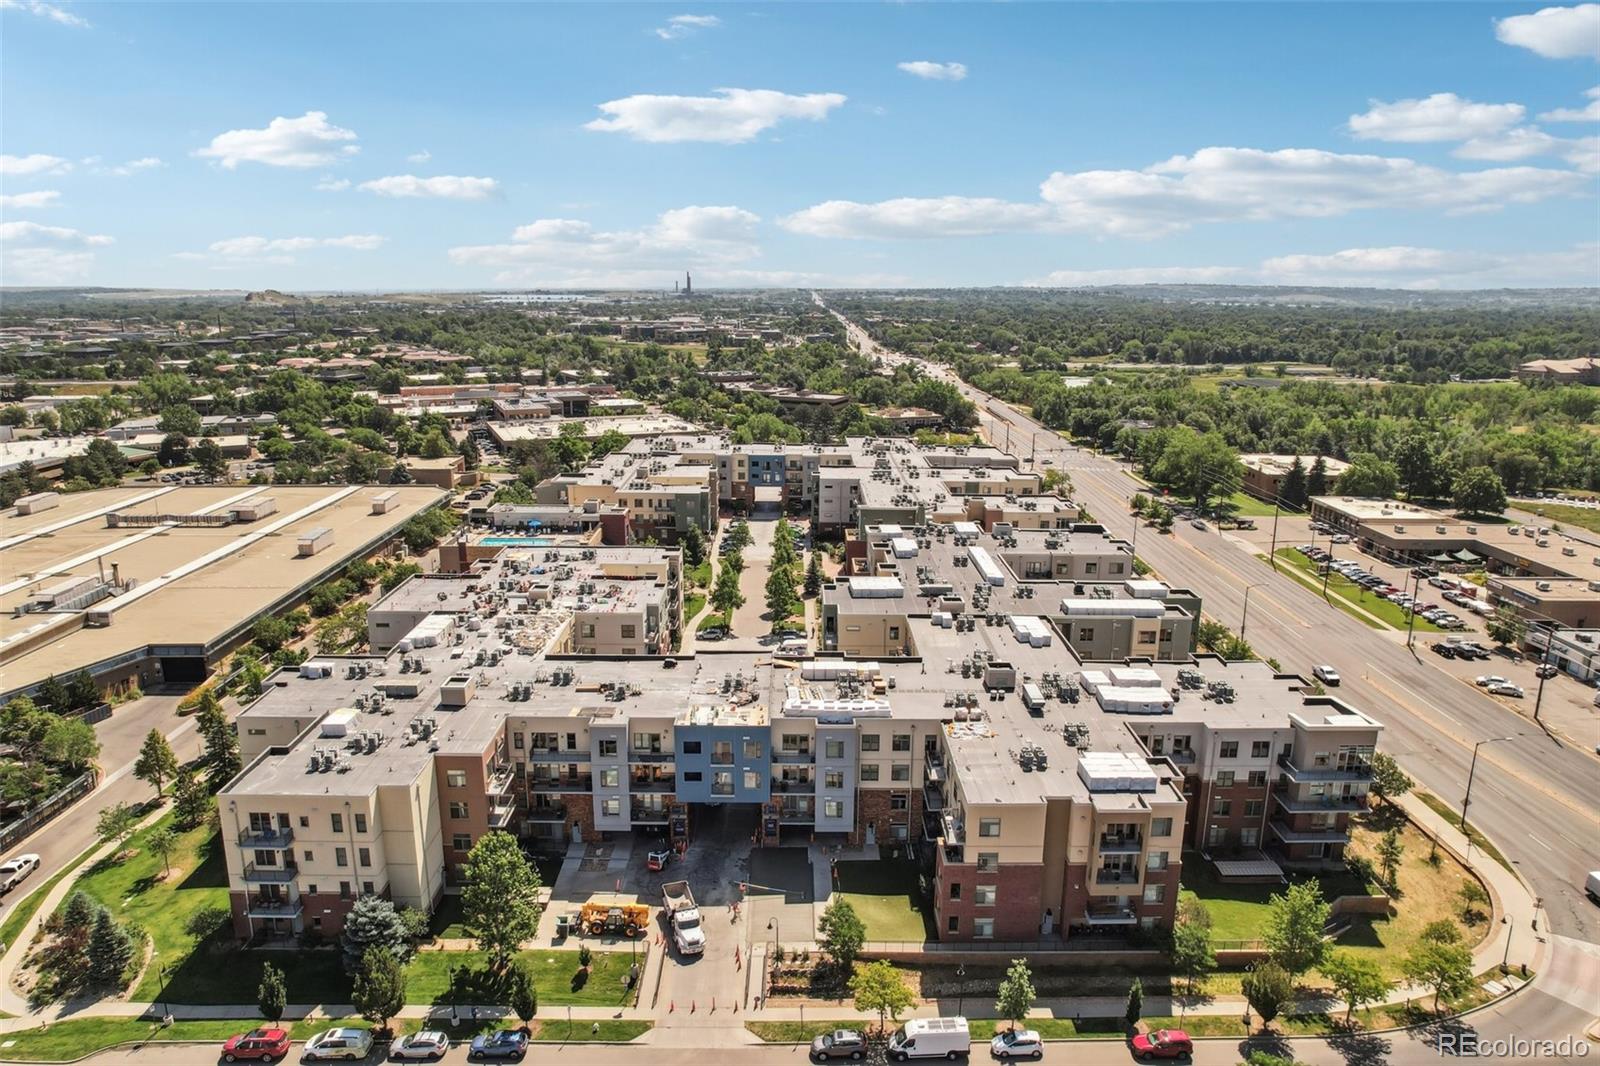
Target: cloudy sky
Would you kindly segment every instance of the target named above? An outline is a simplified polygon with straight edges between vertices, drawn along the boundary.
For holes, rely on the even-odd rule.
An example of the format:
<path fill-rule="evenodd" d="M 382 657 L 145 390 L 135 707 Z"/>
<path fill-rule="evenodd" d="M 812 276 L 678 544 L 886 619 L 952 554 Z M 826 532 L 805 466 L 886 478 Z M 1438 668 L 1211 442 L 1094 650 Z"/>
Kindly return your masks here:
<path fill-rule="evenodd" d="M 1600 4 L 1559 7 L 1474 4 L 778 5 L 111 4 L 0 0 L 0 262 L 4 283 L 306 289 L 628 286 L 660 288 L 689 268 L 701 285 L 1058 285 L 1183 281 L 1467 287 L 1600 284 Z"/>

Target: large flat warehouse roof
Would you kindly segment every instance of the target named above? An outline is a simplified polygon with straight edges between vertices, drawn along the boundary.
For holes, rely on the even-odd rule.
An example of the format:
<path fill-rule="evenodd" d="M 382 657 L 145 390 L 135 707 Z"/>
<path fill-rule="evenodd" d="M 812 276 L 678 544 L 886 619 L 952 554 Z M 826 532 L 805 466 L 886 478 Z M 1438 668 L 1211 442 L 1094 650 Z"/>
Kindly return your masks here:
<path fill-rule="evenodd" d="M 272 486 L 177 487 L 169 490 L 116 488 L 62 496 L 60 506 L 31 516 L 5 515 L 0 523 L 0 688 L 8 692 L 29 687 L 50 675 L 76 672 L 156 646 L 184 648 L 168 654 L 204 655 L 260 615 L 305 594 L 350 561 L 389 539 L 407 519 L 442 500 L 446 493 L 431 486 Z M 35 602 L 41 592 L 111 578 L 114 564 L 124 587 L 116 594 L 84 605 L 111 620 L 109 625 L 86 627 L 84 609 L 17 611 Z M 165 516 L 224 515 L 241 501 L 270 496 L 276 509 L 255 520 L 216 525 L 154 524 L 109 528 L 105 514 Z M 317 528 L 332 530 L 331 544 L 310 556 L 300 557 L 299 537 Z M 373 515 L 372 497 L 393 492 L 389 511 Z"/>

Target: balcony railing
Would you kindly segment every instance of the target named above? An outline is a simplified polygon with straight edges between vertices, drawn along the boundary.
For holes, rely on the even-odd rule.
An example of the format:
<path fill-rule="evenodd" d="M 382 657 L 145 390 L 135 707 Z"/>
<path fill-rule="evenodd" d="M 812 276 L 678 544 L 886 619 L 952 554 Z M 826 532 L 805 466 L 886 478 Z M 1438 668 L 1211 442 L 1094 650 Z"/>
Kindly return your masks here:
<path fill-rule="evenodd" d="M 815 811 L 798 809 L 782 808 L 779 815 L 781 822 L 811 822 L 815 820 Z"/>
<path fill-rule="evenodd" d="M 515 778 L 514 770 L 510 767 L 492 768 L 486 779 L 486 791 L 489 796 L 497 796 L 506 794 L 510 792 Z"/>
<path fill-rule="evenodd" d="M 564 821 L 567 813 L 567 808 L 563 805 L 544 806 L 534 805 L 527 808 L 524 816 L 526 821 L 537 822 Z"/>
<path fill-rule="evenodd" d="M 710 762 L 715 765 L 731 765 L 734 761 L 734 757 L 732 752 L 719 752 L 715 751 L 711 753 Z"/>
<path fill-rule="evenodd" d="M 797 794 L 813 794 L 816 790 L 816 784 L 814 780 L 802 780 L 773 778 L 771 782 L 771 788 L 774 793 Z"/>
<path fill-rule="evenodd" d="M 535 776 L 528 778 L 531 791 L 582 792 L 592 791 L 592 775 L 582 775 L 570 776 L 564 775 L 559 777 L 543 777 Z"/>
<path fill-rule="evenodd" d="M 515 814 L 515 806 L 511 804 L 492 804 L 488 812 L 488 823 L 491 828 L 504 828 L 510 825 Z"/>
<path fill-rule="evenodd" d="M 243 870 L 243 879 L 250 883 L 264 883 L 285 884 L 293 881 L 298 873 L 297 867 L 293 864 L 277 867 L 258 865 L 254 863 L 246 863 Z"/>
<path fill-rule="evenodd" d="M 1099 837 L 1098 850 L 1103 853 L 1137 853 L 1143 850 L 1142 834 L 1103 834 Z"/>
<path fill-rule="evenodd" d="M 253 897 L 248 901 L 247 912 L 250 917 L 263 918 L 292 918 L 300 915 L 304 906 L 299 898 L 285 898 Z"/>
<path fill-rule="evenodd" d="M 659 750 L 629 750 L 629 760 L 633 762 L 648 763 L 670 762 L 674 760 L 676 754 L 670 750 L 663 751 Z"/>
<path fill-rule="evenodd" d="M 290 847 L 294 839 L 292 827 L 278 827 L 265 829 L 244 829 L 239 834 L 238 839 L 241 846 L 253 849 L 284 849 Z"/>
<path fill-rule="evenodd" d="M 1092 925 L 1137 924 L 1137 914 L 1131 907 L 1095 905 L 1090 905 L 1085 909 L 1084 916 L 1086 924 Z"/>
<path fill-rule="evenodd" d="M 1336 813 L 1353 813 L 1362 810 L 1367 804 L 1367 798 L 1365 794 L 1350 797 L 1332 796 L 1297 798 L 1286 795 L 1280 792 L 1273 792 L 1273 799 L 1287 812 L 1293 814 Z"/>
<path fill-rule="evenodd" d="M 780 764 L 809 763 L 814 762 L 814 753 L 809 749 L 798 750 L 790 749 L 775 749 L 773 753 L 773 761 Z"/>
<path fill-rule="evenodd" d="M 1270 829 L 1284 844 L 1344 844 L 1349 842 L 1350 837 L 1347 831 L 1331 827 L 1323 827 L 1308 829 L 1295 829 L 1283 822 L 1274 819 L 1267 824 Z"/>
<path fill-rule="evenodd" d="M 1099 885 L 1116 884 L 1137 884 L 1140 878 L 1138 868 L 1116 868 L 1108 869 L 1102 868 L 1096 872 L 1095 883 Z"/>
<path fill-rule="evenodd" d="M 637 792 L 653 792 L 670 793 L 675 791 L 676 783 L 674 776 L 656 779 L 631 779 L 630 784 L 630 791 Z"/>
<path fill-rule="evenodd" d="M 1307 781 L 1350 781 L 1371 780 L 1372 772 L 1370 765 L 1359 765 L 1353 768 L 1319 767 L 1306 769 L 1297 767 L 1289 756 L 1280 756 L 1277 761 L 1279 768 L 1285 772 L 1291 780 L 1296 782 Z"/>
<path fill-rule="evenodd" d="M 633 805 L 630 810 L 630 817 L 633 822 L 667 822 L 667 813 L 665 808 L 645 805 Z"/>

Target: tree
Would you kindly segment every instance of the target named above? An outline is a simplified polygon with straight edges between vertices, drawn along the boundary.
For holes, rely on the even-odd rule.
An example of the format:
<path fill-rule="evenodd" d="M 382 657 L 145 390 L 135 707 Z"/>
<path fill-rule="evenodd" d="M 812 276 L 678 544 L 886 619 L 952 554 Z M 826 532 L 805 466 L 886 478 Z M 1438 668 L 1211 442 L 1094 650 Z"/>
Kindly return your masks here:
<path fill-rule="evenodd" d="M 171 746 L 159 729 L 152 728 L 147 734 L 133 768 L 134 776 L 152 785 L 159 802 L 165 783 L 176 778 L 178 770 L 178 762 Z"/>
<path fill-rule="evenodd" d="M 412 946 L 406 925 L 395 905 L 390 901 L 379 896 L 367 894 L 359 897 L 346 917 L 341 937 L 341 947 L 347 972 L 356 973 L 367 950 L 375 946 L 384 948 L 403 964 L 411 958 Z"/>
<path fill-rule="evenodd" d="M 380 1030 L 386 1029 L 390 1019 L 398 1015 L 405 1005 L 407 989 L 406 970 L 391 952 L 382 947 L 371 947 L 363 956 L 353 984 L 352 1002 L 359 1014 Z"/>
<path fill-rule="evenodd" d="M 1459 888 L 1458 893 L 1462 905 L 1463 919 L 1470 923 L 1477 920 L 1482 913 L 1482 908 L 1487 908 L 1490 903 L 1490 897 L 1482 885 L 1475 879 L 1469 877 Z"/>
<path fill-rule="evenodd" d="M 452 449 L 440 430 L 433 429 L 425 436 L 420 447 L 419 453 L 422 458 L 433 460 L 442 458 L 449 454 Z"/>
<path fill-rule="evenodd" d="M 1390 456 L 1407 496 L 1414 499 L 1439 495 L 1447 482 L 1441 452 L 1436 442 L 1423 432 L 1415 431 L 1400 438 L 1390 449 Z"/>
<path fill-rule="evenodd" d="M 1370 762 L 1372 773 L 1371 791 L 1381 799 L 1392 800 L 1407 793 L 1413 786 L 1414 782 L 1404 772 L 1392 756 L 1382 752 L 1373 754 Z"/>
<path fill-rule="evenodd" d="M 683 552 L 684 565 L 692 569 L 701 565 L 706 560 L 707 544 L 705 535 L 698 525 L 690 523 L 679 538 L 679 544 Z"/>
<path fill-rule="evenodd" d="M 1307 499 L 1307 474 L 1301 458 L 1296 456 L 1280 487 L 1278 495 L 1280 503 L 1286 507 L 1297 510 L 1305 509 Z"/>
<path fill-rule="evenodd" d="M 767 580 L 765 589 L 766 593 L 765 602 L 775 629 L 783 625 L 794 612 L 796 604 L 793 575 L 789 570 L 779 567 L 773 567 Z"/>
<path fill-rule="evenodd" d="M 295 635 L 294 629 L 285 617 L 274 615 L 264 615 L 253 623 L 250 633 L 252 643 L 262 651 L 269 654 L 280 649 L 294 639 Z"/>
<path fill-rule="evenodd" d="M 1272 961 L 1292 974 L 1301 974 L 1318 965 L 1325 956 L 1328 947 L 1322 936 L 1328 920 L 1330 907 L 1323 897 L 1320 885 L 1315 881 L 1304 881 L 1290 886 L 1285 892 L 1273 895 L 1270 900 L 1264 938 Z"/>
<path fill-rule="evenodd" d="M 181 403 L 165 407 L 158 420 L 157 429 L 164 434 L 188 437 L 198 437 L 202 431 L 201 415 L 191 406 Z"/>
<path fill-rule="evenodd" d="M 1461 944 L 1463 940 L 1459 927 L 1454 921 L 1447 919 L 1438 919 L 1426 924 L 1419 934 L 1420 939 L 1431 943 L 1448 944 Z"/>
<path fill-rule="evenodd" d="M 187 463 L 189 447 L 187 437 L 180 433 L 171 433 L 164 437 L 158 448 L 156 459 L 158 465 L 165 467 L 180 466 Z"/>
<path fill-rule="evenodd" d="M 171 876 L 170 856 L 176 851 L 178 844 L 178 834 L 168 825 L 157 830 L 148 838 L 147 845 L 150 851 L 161 858 L 166 875 Z"/>
<path fill-rule="evenodd" d="M 184 766 L 179 769 L 173 788 L 174 820 L 179 827 L 187 830 L 198 827 L 205 819 L 210 809 L 210 796 L 191 768 Z"/>
<path fill-rule="evenodd" d="M 745 600 L 740 588 L 740 578 L 738 570 L 731 566 L 725 561 L 723 566 L 719 569 L 710 594 L 710 601 L 714 609 L 724 616 L 724 625 L 731 625 L 732 613 L 743 605 Z"/>
<path fill-rule="evenodd" d="M 1277 963 L 1270 960 L 1256 967 L 1245 975 L 1242 982 L 1242 990 L 1251 1008 L 1261 1015 L 1263 1027 L 1270 1023 L 1292 999 L 1294 992 L 1294 982 L 1290 973 Z"/>
<path fill-rule="evenodd" d="M 1385 886 L 1392 894 L 1397 888 L 1397 876 L 1404 850 L 1398 830 L 1391 828 L 1383 834 L 1376 847 L 1376 851 Z"/>
<path fill-rule="evenodd" d="M 222 478 L 227 472 L 227 462 L 219 445 L 211 438 L 202 438 L 192 447 L 190 457 L 197 471 L 204 476 L 214 478 Z"/>
<path fill-rule="evenodd" d="M 87 769 L 99 755 L 101 746 L 93 726 L 78 718 L 70 719 L 50 716 L 49 724 L 44 733 L 41 748 L 44 758 L 53 764 L 75 772 Z"/>
<path fill-rule="evenodd" d="M 521 1022 L 524 1030 L 528 1029 L 537 1011 L 537 989 L 534 975 L 527 965 L 519 962 L 512 967 L 509 974 L 507 994 L 508 1004 Z"/>
<path fill-rule="evenodd" d="M 108 911 L 102 908 L 96 915 L 85 949 L 86 978 L 89 984 L 100 987 L 120 988 L 123 984 L 126 972 L 134 954 L 134 946 L 128 934 L 115 920 Z"/>
<path fill-rule="evenodd" d="M 837 896 L 823 912 L 818 924 L 818 941 L 820 946 L 838 966 L 847 969 L 852 966 L 865 941 L 865 926 L 848 900 Z"/>
<path fill-rule="evenodd" d="M 849 989 L 854 999 L 854 1006 L 856 1010 L 877 1012 L 880 1029 L 885 1028 L 887 1019 L 898 1021 L 898 1014 L 914 1006 L 915 998 L 892 963 L 885 959 L 858 965 L 849 982 Z"/>
<path fill-rule="evenodd" d="M 813 599 L 820 594 L 824 581 L 819 552 L 813 551 L 809 558 L 804 577 L 804 595 Z"/>
<path fill-rule="evenodd" d="M 1437 1010 L 1441 1000 L 1453 1000 L 1471 988 L 1474 978 L 1471 951 L 1459 941 L 1459 934 L 1454 942 L 1430 939 L 1424 929 L 1424 933 L 1412 947 L 1402 962 L 1401 970 L 1410 981 L 1433 988 L 1435 994 L 1433 1008 Z"/>
<path fill-rule="evenodd" d="M 41 682 L 35 694 L 35 701 L 38 706 L 62 713 L 71 709 L 71 697 L 65 684 L 53 673 Z"/>
<path fill-rule="evenodd" d="M 1171 957 L 1174 970 L 1186 978 L 1189 992 L 1193 991 L 1195 980 L 1215 967 L 1216 960 L 1212 942 L 1211 918 L 1203 903 L 1193 898 L 1187 898 L 1180 902 L 1172 938 Z"/>
<path fill-rule="evenodd" d="M 473 436 L 469 433 L 461 442 L 458 448 L 458 454 L 462 457 L 466 469 L 470 471 L 476 471 L 481 463 L 481 452 Z"/>
<path fill-rule="evenodd" d="M 201 762 L 206 768 L 212 789 L 219 788 L 238 773 L 242 766 L 237 736 L 214 692 L 208 689 L 202 694 L 195 724 L 203 742 Z"/>
<path fill-rule="evenodd" d="M 537 895 L 540 887 L 538 874 L 524 856 L 514 837 L 504 832 L 494 831 L 484 835 L 473 848 L 462 868 L 463 883 L 462 906 L 464 925 L 477 941 L 479 950 L 488 954 L 495 970 L 502 970 L 524 941 L 536 935 L 540 911 Z"/>
<path fill-rule="evenodd" d="M 628 444 L 628 437 L 617 429 L 607 429 L 593 440 L 591 451 L 591 457 L 598 458 L 607 455 L 624 447 Z"/>
<path fill-rule="evenodd" d="M 1336 951 L 1320 967 L 1321 972 L 1347 1006 L 1346 1018 L 1348 1022 L 1354 1010 L 1383 999 L 1392 987 L 1376 960 L 1347 951 Z"/>
<path fill-rule="evenodd" d="M 1527 621 L 1510 604 L 1501 604 L 1486 622 L 1486 634 L 1499 645 L 1520 646 L 1527 632 Z"/>
<path fill-rule="evenodd" d="M 1326 495 L 1329 487 L 1329 481 L 1327 463 L 1325 457 L 1319 455 L 1313 463 L 1307 476 L 1306 489 L 1307 503 L 1311 498 Z"/>
<path fill-rule="evenodd" d="M 1488 466 L 1475 466 L 1462 471 L 1455 479 L 1452 490 L 1456 511 L 1468 514 L 1499 515 L 1504 512 L 1507 502 L 1506 492 L 1500 476 Z"/>
<path fill-rule="evenodd" d="M 1231 495 L 1241 482 L 1243 471 L 1237 451 L 1217 432 L 1200 433 L 1185 426 L 1170 433 L 1160 454 L 1147 470 L 1151 480 L 1193 500 L 1198 508 L 1203 509 L 1213 494 Z"/>
<path fill-rule="evenodd" d="M 1349 467 L 1337 478 L 1336 487 L 1340 494 L 1365 497 L 1392 498 L 1398 492 L 1400 481 L 1398 472 L 1393 464 L 1368 451 L 1352 456 Z"/>
<path fill-rule="evenodd" d="M 283 972 L 269 961 L 263 965 L 261 978 L 258 988 L 258 1007 L 263 1017 L 270 1022 L 278 1022 L 282 1017 L 287 1004 L 287 991 Z"/>
<path fill-rule="evenodd" d="M 1036 992 L 1031 980 L 1031 971 L 1026 960 L 1018 958 L 1012 961 L 997 990 L 996 1013 L 999 1018 L 1010 1021 L 1012 1030 L 1026 1018 L 1036 999 Z"/>
<path fill-rule="evenodd" d="M 73 710 L 80 710 L 92 707 L 101 702 L 101 694 L 98 686 L 87 670 L 81 670 L 72 676 L 67 686 L 68 707 Z"/>
<path fill-rule="evenodd" d="M 1140 979 L 1135 977 L 1129 987 L 1125 1006 L 1124 1021 L 1129 1028 L 1134 1027 L 1138 1022 L 1142 1014 L 1143 996 L 1142 983 Z"/>
<path fill-rule="evenodd" d="M 102 839 L 120 845 L 130 837 L 137 827 L 138 817 L 134 809 L 126 803 L 117 803 L 101 810 L 97 818 L 97 835 Z"/>

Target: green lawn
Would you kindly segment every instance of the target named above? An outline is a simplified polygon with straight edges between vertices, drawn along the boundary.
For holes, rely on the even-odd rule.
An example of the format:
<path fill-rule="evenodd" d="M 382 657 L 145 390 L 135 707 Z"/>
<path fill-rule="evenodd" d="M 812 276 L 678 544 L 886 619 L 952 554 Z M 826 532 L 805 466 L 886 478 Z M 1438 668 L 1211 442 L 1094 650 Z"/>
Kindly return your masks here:
<path fill-rule="evenodd" d="M 688 569 L 688 577 L 691 584 L 703 588 L 709 588 L 712 580 L 712 565 L 709 558 L 697 566 Z"/>
<path fill-rule="evenodd" d="M 533 1036 L 534 1041 L 551 1043 L 574 1042 L 627 1042 L 637 1039 L 652 1028 L 654 1023 L 647 1021 L 606 1019 L 597 1021 L 575 1021 L 570 1024 L 560 1020 L 549 1020 L 539 1021 Z"/>
<path fill-rule="evenodd" d="M 1195 855 L 1186 855 L 1181 871 L 1180 899 L 1200 898 L 1211 916 L 1213 936 L 1220 946 L 1227 941 L 1251 941 L 1259 939 L 1266 918 L 1270 896 L 1284 891 L 1285 886 L 1277 884 L 1241 884 L 1224 882 L 1217 878 L 1212 864 Z M 1291 875 L 1291 881 L 1320 879 L 1325 899 L 1332 899 L 1342 895 L 1366 894 L 1366 885 L 1351 872 L 1315 877 L 1308 875 Z"/>
<path fill-rule="evenodd" d="M 82 1018 L 56 1022 L 47 1027 L 5 1034 L 0 1041 L 10 1045 L 0 1050 L 0 1061 L 69 1061 L 121 1043 L 137 1041 L 171 1042 L 176 1041 L 215 1041 L 219 1045 L 229 1037 L 261 1024 L 260 1019 L 179 1021 L 164 1029 L 146 1021 L 120 1018 Z M 282 1026 L 293 1033 L 295 1023 L 285 1022 Z"/>
<path fill-rule="evenodd" d="M 1600 533 L 1600 509 L 1586 509 L 1554 503 L 1520 503 L 1515 505 L 1515 509 L 1541 517 L 1545 525 L 1556 524 L 1580 528 Z"/>
<path fill-rule="evenodd" d="M 934 938 L 931 921 L 918 887 L 917 870 L 914 863 L 906 860 L 882 859 L 876 861 L 839 862 L 835 866 L 835 884 L 839 894 L 851 904 L 865 925 L 867 941 L 906 941 L 921 942 Z"/>
<path fill-rule="evenodd" d="M 1362 587 L 1347 580 L 1341 574 L 1329 574 L 1327 585 L 1329 595 L 1355 605 L 1394 629 L 1405 630 L 1408 626 L 1408 614 L 1403 608 Z M 1276 552 L 1279 558 L 1300 570 L 1315 582 L 1320 593 L 1322 577 L 1317 571 L 1317 564 L 1295 548 L 1281 548 Z M 1414 628 L 1416 632 L 1444 632 L 1441 628 L 1418 616 Z"/>
<path fill-rule="evenodd" d="M 1510 863 L 1500 851 L 1469 821 L 1466 828 L 1466 834 L 1473 845 L 1488 854 L 1508 871 L 1515 873 Z M 1459 829 L 1460 825 L 1460 810 L 1452 807 L 1436 796 L 1419 788 L 1413 793 L 1436 813 L 1445 818 Z"/>
<path fill-rule="evenodd" d="M 1235 509 L 1233 513 L 1242 517 L 1271 517 L 1274 513 L 1274 507 L 1272 503 L 1264 501 L 1241 491 L 1227 497 L 1222 501 L 1230 505 Z M 1289 510 L 1283 510 L 1282 514 L 1291 514 Z"/>
<path fill-rule="evenodd" d="M 685 597 L 683 611 L 683 618 L 687 621 L 696 618 L 705 604 L 707 597 L 703 593 L 695 592 Z"/>
<path fill-rule="evenodd" d="M 577 950 L 546 949 L 521 952 L 518 958 L 530 964 L 536 980 L 540 1005 L 622 1006 L 633 998 L 623 983 L 632 961 L 629 951 L 594 951 L 590 973 L 580 981 Z M 494 977 L 487 972 L 486 957 L 480 952 L 421 951 L 408 968 L 407 1000 L 411 1003 L 449 1003 L 453 998 L 465 1002 L 496 1002 L 501 994 Z M 642 971 L 645 959 L 642 949 L 637 958 Z M 455 990 L 452 994 L 452 971 L 455 971 Z"/>

